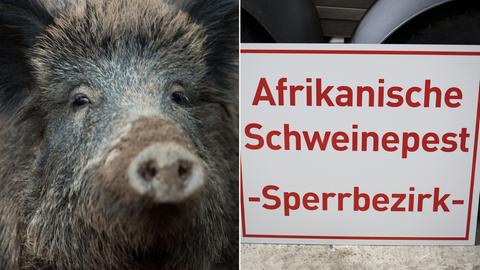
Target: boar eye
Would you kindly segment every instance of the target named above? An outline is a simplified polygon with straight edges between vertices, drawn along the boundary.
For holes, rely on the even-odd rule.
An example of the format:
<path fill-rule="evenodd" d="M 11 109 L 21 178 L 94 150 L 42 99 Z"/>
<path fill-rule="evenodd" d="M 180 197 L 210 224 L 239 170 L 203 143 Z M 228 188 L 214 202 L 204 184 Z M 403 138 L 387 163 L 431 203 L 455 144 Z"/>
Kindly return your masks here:
<path fill-rule="evenodd" d="M 84 94 L 80 93 L 74 95 L 72 103 L 73 107 L 77 108 L 81 108 L 85 106 L 86 106 L 91 103 L 90 99 Z"/>
<path fill-rule="evenodd" d="M 179 85 L 175 85 L 170 95 L 170 99 L 175 103 L 182 106 L 185 106 L 190 104 L 189 100 L 185 93 L 183 89 L 184 88 Z"/>

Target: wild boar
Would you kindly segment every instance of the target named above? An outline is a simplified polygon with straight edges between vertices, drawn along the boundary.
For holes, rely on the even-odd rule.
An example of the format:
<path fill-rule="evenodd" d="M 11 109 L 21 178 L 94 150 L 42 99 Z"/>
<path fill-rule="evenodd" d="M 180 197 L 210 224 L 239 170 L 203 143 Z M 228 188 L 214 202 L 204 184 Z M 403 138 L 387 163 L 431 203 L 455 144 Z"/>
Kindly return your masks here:
<path fill-rule="evenodd" d="M 195 0 L 178 2 L 155 0 L 0 0 L 0 269 L 212 269 L 217 267 L 238 268 L 238 74 L 238 4 L 231 1 L 213 0 Z"/>

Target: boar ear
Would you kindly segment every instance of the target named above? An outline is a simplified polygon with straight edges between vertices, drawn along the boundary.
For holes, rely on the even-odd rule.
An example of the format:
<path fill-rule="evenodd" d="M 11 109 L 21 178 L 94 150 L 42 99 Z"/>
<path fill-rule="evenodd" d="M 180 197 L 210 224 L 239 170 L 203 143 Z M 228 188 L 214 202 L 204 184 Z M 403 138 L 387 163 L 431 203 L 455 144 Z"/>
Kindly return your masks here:
<path fill-rule="evenodd" d="M 34 78 L 32 72 L 32 68 L 28 59 L 28 53 L 34 44 L 36 39 L 52 20 L 51 16 L 39 1 L 29 0 L 0 0 L 0 112 L 8 112 L 15 109 L 25 98 L 28 94 L 28 89 L 31 89 L 34 83 Z"/>
<path fill-rule="evenodd" d="M 229 103 L 237 104 L 238 98 L 238 14 L 238 1 L 234 0 L 183 0 L 184 9 L 192 18 L 196 23 L 200 25 L 207 35 L 207 42 L 206 46 L 207 54 L 207 63 L 209 67 L 212 78 L 220 89 L 220 92 L 214 93 L 220 98 Z"/>

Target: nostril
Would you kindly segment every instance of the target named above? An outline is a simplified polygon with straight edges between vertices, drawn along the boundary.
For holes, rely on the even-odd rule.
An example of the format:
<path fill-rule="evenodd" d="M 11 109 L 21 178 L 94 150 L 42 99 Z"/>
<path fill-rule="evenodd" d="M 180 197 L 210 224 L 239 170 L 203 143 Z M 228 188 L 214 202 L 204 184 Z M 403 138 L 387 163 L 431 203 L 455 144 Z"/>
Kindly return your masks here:
<path fill-rule="evenodd" d="M 158 172 L 155 161 L 151 160 L 148 161 L 139 166 L 138 171 L 138 173 L 145 181 L 150 182 L 156 176 Z"/>
<path fill-rule="evenodd" d="M 186 181 L 189 176 L 191 175 L 192 169 L 193 166 L 191 162 L 187 160 L 179 160 L 178 163 L 178 175 L 182 181 Z"/>

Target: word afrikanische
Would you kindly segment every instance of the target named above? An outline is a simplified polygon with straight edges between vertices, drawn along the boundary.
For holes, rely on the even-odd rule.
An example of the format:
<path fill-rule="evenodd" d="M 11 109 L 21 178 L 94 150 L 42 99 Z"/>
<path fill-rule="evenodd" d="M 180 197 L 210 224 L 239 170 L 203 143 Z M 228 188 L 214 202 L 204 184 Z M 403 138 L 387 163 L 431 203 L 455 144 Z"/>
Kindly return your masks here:
<path fill-rule="evenodd" d="M 336 107 L 393 107 L 393 108 L 405 106 L 415 108 L 420 107 L 431 108 L 429 107 L 439 108 L 443 107 L 454 108 L 460 107 L 463 96 L 462 91 L 459 87 L 450 87 L 445 90 L 433 85 L 430 79 L 425 79 L 423 85 L 414 85 L 407 87 L 403 87 L 396 85 L 392 85 L 386 86 L 383 78 L 378 79 L 378 84 L 374 85 L 361 85 L 351 86 L 342 84 L 340 85 L 334 85 L 326 83 L 320 78 L 306 78 L 304 84 L 288 84 L 288 79 L 285 77 L 278 79 L 274 91 L 265 77 L 260 77 L 258 85 L 252 103 L 253 106 L 264 104 L 272 106 L 313 106 Z"/>

